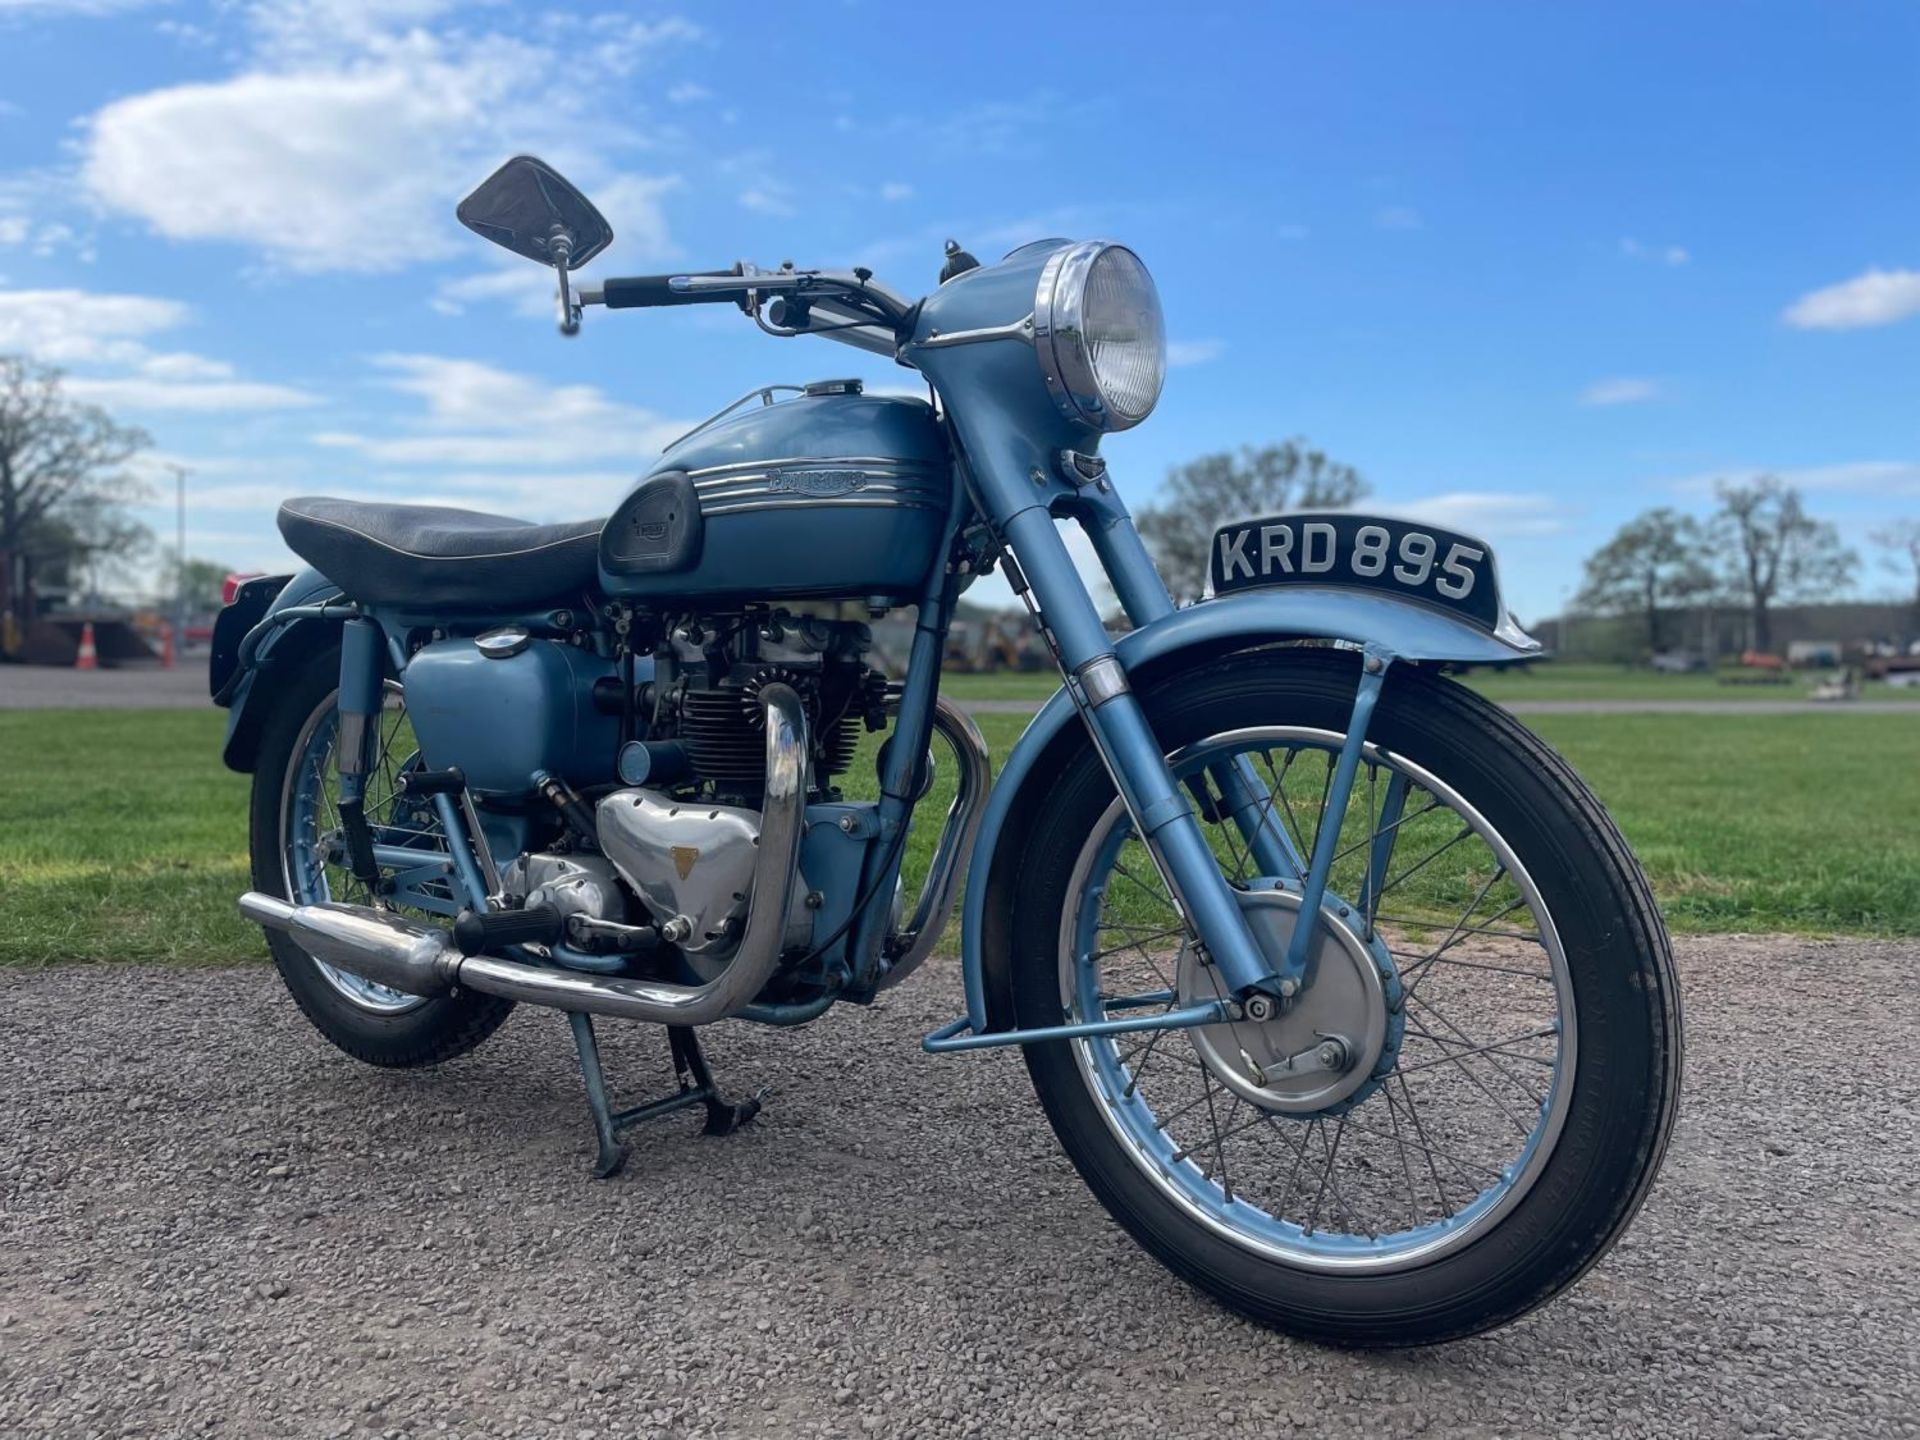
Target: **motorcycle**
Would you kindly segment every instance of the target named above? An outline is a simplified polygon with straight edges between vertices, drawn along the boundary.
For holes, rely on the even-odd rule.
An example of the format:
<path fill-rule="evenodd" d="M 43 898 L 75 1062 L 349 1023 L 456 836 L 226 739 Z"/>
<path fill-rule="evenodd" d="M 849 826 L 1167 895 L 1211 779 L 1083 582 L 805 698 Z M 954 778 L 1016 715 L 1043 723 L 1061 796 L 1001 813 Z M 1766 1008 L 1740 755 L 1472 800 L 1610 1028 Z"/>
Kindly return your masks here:
<path fill-rule="evenodd" d="M 1682 1059 L 1679 999 L 1667 939 L 1646 880 L 1602 807 L 1559 756 L 1443 670 L 1540 654 L 1507 611 L 1487 544 L 1431 525 L 1347 512 L 1247 518 L 1213 537 L 1207 598 L 1176 607 L 1100 454 L 1101 437 L 1147 420 L 1167 369 L 1161 306 L 1147 268 L 1122 244 L 1043 239 L 983 265 L 951 241 L 932 293 L 909 299 L 862 269 L 732 268 L 575 285 L 571 274 L 612 242 L 609 224 L 564 177 L 524 155 L 508 162 L 458 207 L 466 226 L 556 272 L 560 330 L 575 333 L 586 309 L 725 305 L 773 337 L 816 336 L 898 361 L 927 382 L 926 399 L 834 380 L 754 390 L 676 440 L 603 523 L 535 524 L 467 510 L 322 498 L 287 500 L 277 523 L 304 571 L 247 581 L 218 619 L 211 682 L 229 715 L 224 761 L 251 776 L 252 890 L 241 897 L 295 1002 L 333 1045 L 377 1067 L 429 1066 L 474 1050 L 523 1002 L 568 1013 L 605 1177 L 640 1121 L 694 1108 L 717 1135 L 751 1120 L 761 1100 L 723 1092 L 697 1038 L 714 1021 L 799 1025 L 897 986 L 935 954 L 957 903 L 964 1012 L 921 1042 L 939 1055 L 1019 1047 L 1057 1140 L 1118 1225 L 1175 1273 L 1255 1321 L 1329 1343 L 1408 1346 L 1503 1325 L 1572 1284 L 1618 1238 L 1647 1194 L 1673 1125 Z M 965 588 L 997 569 L 1029 610 L 1062 680 L 989 783 L 988 751 L 967 713 L 938 692 L 947 632 Z M 651 1104 L 614 1108 L 594 1036 L 600 1017 L 665 1026 L 679 1088 Z M 1131 628 L 1114 639 L 1062 538 L 1061 521 L 1081 526 Z M 877 669 L 870 621 L 911 608 L 912 646 L 897 680 Z M 952 797 L 936 823 L 921 814 L 935 788 Z"/>

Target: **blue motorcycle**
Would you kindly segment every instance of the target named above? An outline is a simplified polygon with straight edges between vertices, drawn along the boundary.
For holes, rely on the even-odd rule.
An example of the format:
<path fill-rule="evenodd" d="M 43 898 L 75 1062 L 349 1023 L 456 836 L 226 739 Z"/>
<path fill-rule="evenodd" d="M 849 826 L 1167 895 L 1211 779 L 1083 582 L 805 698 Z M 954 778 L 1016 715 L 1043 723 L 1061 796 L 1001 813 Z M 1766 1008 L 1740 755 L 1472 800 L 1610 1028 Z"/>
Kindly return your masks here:
<path fill-rule="evenodd" d="M 927 382 L 929 398 L 878 395 L 842 379 L 755 390 L 676 441 L 604 522 L 542 525 L 467 510 L 322 498 L 289 499 L 279 529 L 310 569 L 247 583 L 219 619 L 211 681 L 229 715 L 225 763 L 252 776 L 252 890 L 242 897 L 295 1001 L 330 1042 L 374 1066 L 429 1066 L 475 1049 L 524 1001 L 569 1014 L 605 1177 L 620 1168 L 633 1124 L 691 1107 L 719 1134 L 753 1118 L 759 1099 L 727 1096 L 706 1065 L 698 1028 L 725 1019 L 787 1026 L 875 998 L 934 956 L 957 902 L 964 1013 L 923 1039 L 936 1054 L 1019 1046 L 1060 1143 L 1115 1221 L 1173 1271 L 1254 1320 L 1331 1343 L 1405 1346 L 1463 1336 L 1510 1321 L 1572 1283 L 1617 1239 L 1648 1192 L 1673 1126 L 1681 1068 L 1679 996 L 1664 928 L 1643 875 L 1601 806 L 1564 762 L 1512 718 L 1441 672 L 1538 654 L 1504 608 L 1489 547 L 1434 526 L 1348 513 L 1252 517 L 1218 531 L 1203 602 L 1175 606 L 1099 453 L 1100 439 L 1152 414 L 1167 366 L 1161 307 L 1148 270 L 1124 245 L 1047 239 L 983 265 L 950 242 L 937 288 L 915 300 L 866 271 L 732 268 L 575 287 L 570 275 L 613 239 L 595 207 L 547 165 L 516 157 L 458 208 L 475 232 L 555 270 L 564 333 L 591 307 L 728 306 L 774 337 L 817 336 L 896 360 Z M 1026 605 L 1062 679 L 990 782 L 987 748 L 965 712 L 939 694 L 942 653 L 961 593 L 996 569 Z M 596 1016 L 663 1025 L 680 1085 L 648 1105 L 614 1107 L 595 1046 Z M 1128 622 L 1116 639 L 1071 560 L 1059 524 L 1081 526 Z M 911 648 L 897 679 L 876 666 L 872 621 L 911 609 Z"/>

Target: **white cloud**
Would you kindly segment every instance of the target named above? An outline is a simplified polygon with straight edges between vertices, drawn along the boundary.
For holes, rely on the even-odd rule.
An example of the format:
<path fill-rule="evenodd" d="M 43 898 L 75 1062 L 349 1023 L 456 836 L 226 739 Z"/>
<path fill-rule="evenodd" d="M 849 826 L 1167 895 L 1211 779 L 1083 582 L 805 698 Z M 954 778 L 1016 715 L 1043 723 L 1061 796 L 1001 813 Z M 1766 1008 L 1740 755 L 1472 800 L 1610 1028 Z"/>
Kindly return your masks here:
<path fill-rule="evenodd" d="M 0 0 L 0 23 L 16 17 L 53 17 L 57 16 L 96 17 L 148 6 L 161 0 Z"/>
<path fill-rule="evenodd" d="M 666 92 L 666 97 L 672 104 L 688 104 L 711 98 L 711 92 L 705 87 L 695 82 L 682 82 L 670 86 Z"/>
<path fill-rule="evenodd" d="M 1377 228 L 1389 230 L 1417 230 L 1423 228 L 1424 223 L 1423 218 L 1417 210 L 1406 206 L 1386 206 L 1377 211 L 1374 218 Z"/>
<path fill-rule="evenodd" d="M 787 197 L 784 189 L 776 184 L 769 183 L 750 187 L 740 193 L 738 200 L 742 207 L 754 212 L 776 217 L 791 217 L 797 213 Z"/>
<path fill-rule="evenodd" d="M 184 323 L 189 312 L 182 302 L 155 297 L 62 289 L 0 291 L 0 351 L 25 353 L 45 363 L 60 365 L 105 364 L 135 365 L 147 355 L 144 338 Z"/>
<path fill-rule="evenodd" d="M 1189 341 L 1170 341 L 1167 346 L 1167 358 L 1169 366 L 1176 368 L 1207 363 L 1219 357 L 1226 350 L 1226 343 L 1218 339 L 1202 339 Z"/>
<path fill-rule="evenodd" d="M 1565 503 L 1545 494 L 1509 492 L 1453 492 L 1402 502 L 1388 502 L 1379 509 L 1494 540 L 1552 535 L 1568 528 L 1560 513 Z"/>
<path fill-rule="evenodd" d="M 186 305 L 163 297 L 64 290 L 0 291 L 0 352 L 24 353 L 44 363 L 78 369 L 64 382 L 71 395 L 109 407 L 148 411 L 232 412 L 296 408 L 318 403 L 317 397 L 292 387 L 241 380 L 227 363 L 188 352 L 156 352 L 149 348 L 149 339 L 186 323 L 191 315 Z"/>
<path fill-rule="evenodd" d="M 1782 318 L 1794 328 L 1840 330 L 1877 327 L 1920 315 L 1920 271 L 1871 269 L 1849 280 L 1808 293 L 1786 309 Z"/>
<path fill-rule="evenodd" d="M 225 80 L 163 88 L 115 101 L 85 125 L 81 174 L 95 199 L 171 238 L 239 241 L 296 270 L 386 271 L 464 251 L 471 241 L 452 221 L 453 201 L 514 149 L 536 149 L 589 180 L 607 167 L 589 145 L 631 144 L 635 138 L 604 97 L 614 88 L 604 83 L 694 30 L 685 22 L 638 23 L 613 15 L 555 43 L 498 33 L 434 32 L 423 25 L 446 7 L 438 0 L 268 0 L 249 11 L 254 50 L 241 72 Z"/>
<path fill-rule="evenodd" d="M 514 480 L 528 466 L 550 467 L 618 463 L 630 481 L 646 461 L 687 428 L 687 423 L 614 401 L 594 386 L 553 385 L 534 377 L 467 360 L 421 354 L 386 354 L 374 359 L 388 387 L 417 400 L 424 406 L 419 421 L 389 434 L 329 430 L 310 437 L 315 445 L 354 452 L 379 465 L 510 469 Z"/>
<path fill-rule="evenodd" d="M 882 200 L 889 202 L 899 202 L 912 198 L 915 192 L 913 185 L 902 182 L 887 182 L 881 186 L 880 193 Z"/>
<path fill-rule="evenodd" d="M 1677 268 L 1690 262 L 1691 256 L 1687 248 L 1672 244 L 1647 244 L 1631 237 L 1625 237 L 1620 242 L 1620 253 L 1627 259 Z"/>
<path fill-rule="evenodd" d="M 1655 380 L 1641 377 L 1614 377 L 1596 381 L 1588 385 L 1579 395 L 1579 404 L 1591 407 L 1607 407 L 1653 400 L 1660 395 L 1660 386 Z"/>
<path fill-rule="evenodd" d="M 274 384 L 234 381 L 177 381 L 139 377 L 99 378 L 68 376 L 63 387 L 76 398 L 112 409 L 158 412 L 224 413 L 302 408 L 320 403 L 319 397 L 292 387 Z"/>

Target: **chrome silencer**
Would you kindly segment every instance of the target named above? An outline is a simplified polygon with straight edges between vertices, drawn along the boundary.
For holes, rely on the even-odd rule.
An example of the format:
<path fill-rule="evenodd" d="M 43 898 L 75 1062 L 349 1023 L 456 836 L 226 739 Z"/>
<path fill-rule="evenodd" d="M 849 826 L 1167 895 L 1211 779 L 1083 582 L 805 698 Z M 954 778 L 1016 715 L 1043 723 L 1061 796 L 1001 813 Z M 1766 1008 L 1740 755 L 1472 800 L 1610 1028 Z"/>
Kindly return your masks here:
<path fill-rule="evenodd" d="M 436 997 L 457 986 L 563 1010 L 677 1026 L 699 1026 L 727 1017 L 751 1002 L 779 967 L 793 890 L 798 880 L 809 748 L 806 722 L 799 697 L 790 686 L 769 683 L 759 694 L 766 711 L 767 778 L 750 908 L 743 937 L 733 957 L 715 978 L 698 986 L 563 970 L 490 955 L 462 956 L 446 933 L 373 908 L 329 903 L 296 906 L 259 892 L 248 892 L 238 901 L 242 914 L 265 927 L 282 931 L 318 960 L 410 994 Z"/>
<path fill-rule="evenodd" d="M 239 899 L 240 913 L 264 927 L 283 932 L 315 959 L 405 993 L 428 998 L 451 990 L 462 958 L 447 934 L 371 907 L 330 903 L 297 906 L 260 892 L 248 892 Z"/>

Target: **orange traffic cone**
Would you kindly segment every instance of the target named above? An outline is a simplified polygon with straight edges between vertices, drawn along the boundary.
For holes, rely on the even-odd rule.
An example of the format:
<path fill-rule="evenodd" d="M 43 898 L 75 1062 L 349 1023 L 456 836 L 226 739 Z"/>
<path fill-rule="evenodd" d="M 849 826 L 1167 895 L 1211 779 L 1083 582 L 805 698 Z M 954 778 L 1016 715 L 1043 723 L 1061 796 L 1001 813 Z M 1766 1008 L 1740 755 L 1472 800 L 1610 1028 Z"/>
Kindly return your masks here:
<path fill-rule="evenodd" d="M 161 665 L 163 669 L 171 669 L 175 667 L 176 660 L 174 627 L 170 623 L 162 625 Z"/>
<path fill-rule="evenodd" d="M 92 671 L 98 669 L 98 659 L 93 625 L 90 621 L 84 623 L 74 668 L 78 670 Z"/>

